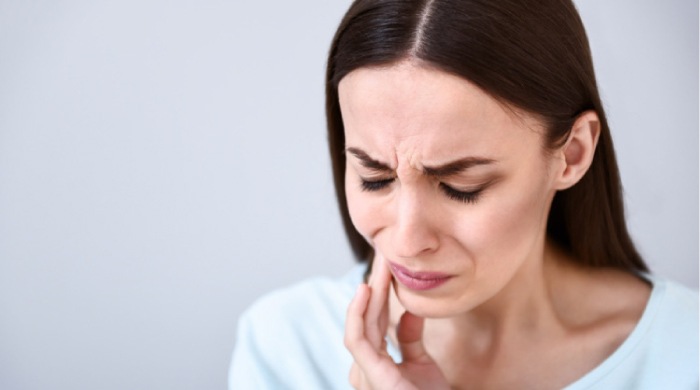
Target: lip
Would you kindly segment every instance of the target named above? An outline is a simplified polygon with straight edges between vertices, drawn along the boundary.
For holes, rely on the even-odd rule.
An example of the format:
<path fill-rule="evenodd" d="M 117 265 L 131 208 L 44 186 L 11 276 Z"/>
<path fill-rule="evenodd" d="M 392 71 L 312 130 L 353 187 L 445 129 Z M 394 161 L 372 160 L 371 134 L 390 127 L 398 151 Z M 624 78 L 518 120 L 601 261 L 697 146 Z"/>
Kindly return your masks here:
<path fill-rule="evenodd" d="M 452 277 L 451 275 L 437 272 L 415 272 L 411 271 L 407 268 L 392 262 L 388 262 L 394 276 L 401 284 L 412 290 L 421 291 L 433 289 L 438 287 L 448 281 Z"/>

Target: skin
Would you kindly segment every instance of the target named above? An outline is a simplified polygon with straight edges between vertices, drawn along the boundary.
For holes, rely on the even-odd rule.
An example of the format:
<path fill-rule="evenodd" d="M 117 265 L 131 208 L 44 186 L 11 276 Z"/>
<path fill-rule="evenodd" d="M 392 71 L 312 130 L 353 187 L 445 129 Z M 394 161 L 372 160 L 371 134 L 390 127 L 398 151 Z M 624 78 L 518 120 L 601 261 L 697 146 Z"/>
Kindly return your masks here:
<path fill-rule="evenodd" d="M 599 364 L 623 342 L 640 318 L 651 290 L 645 282 L 620 271 L 583 268 L 546 238 L 546 221 L 554 194 L 575 184 L 590 166 L 599 132 L 596 112 L 584 112 L 577 120 L 565 145 L 554 151 L 546 150 L 542 125 L 536 118 L 497 101 L 468 81 L 414 61 L 407 61 L 387 67 L 357 69 L 341 80 L 338 89 L 347 147 L 346 192 L 352 223 L 377 251 L 369 286 L 362 284 L 348 310 L 345 344 L 356 359 L 349 378 L 355 388 L 379 389 L 446 388 L 560 388 L 574 381 Z M 444 284 L 430 290 L 414 291 L 392 277 L 389 261 L 415 272 L 439 272 L 450 276 Z M 435 176 L 430 169 L 466 158 L 476 159 L 482 163 L 445 175 Z M 404 362 L 398 366 L 386 355 L 385 334 L 401 349 Z"/>

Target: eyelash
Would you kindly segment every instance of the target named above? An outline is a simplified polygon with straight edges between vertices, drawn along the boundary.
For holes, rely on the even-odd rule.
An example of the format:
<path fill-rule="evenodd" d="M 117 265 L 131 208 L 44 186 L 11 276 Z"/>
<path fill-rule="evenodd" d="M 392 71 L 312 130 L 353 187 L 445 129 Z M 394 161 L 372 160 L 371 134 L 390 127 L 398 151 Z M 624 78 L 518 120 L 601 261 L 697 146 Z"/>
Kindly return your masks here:
<path fill-rule="evenodd" d="M 440 187 L 445 194 L 451 199 L 463 202 L 464 203 L 475 203 L 478 199 L 483 189 L 484 188 L 473 191 L 460 191 L 448 186 L 444 183 L 440 183 Z"/>
<path fill-rule="evenodd" d="M 378 191 L 386 187 L 394 181 L 394 179 L 371 180 L 366 180 L 362 179 L 362 190 L 370 192 Z"/>
<path fill-rule="evenodd" d="M 442 191 L 448 198 L 465 203 L 475 203 L 478 199 L 483 189 L 484 188 L 473 191 L 466 192 L 457 190 L 441 182 L 439 186 Z M 394 181 L 393 177 L 392 179 L 386 179 L 373 181 L 362 179 L 361 186 L 363 191 L 371 192 L 378 191 L 386 187 Z"/>

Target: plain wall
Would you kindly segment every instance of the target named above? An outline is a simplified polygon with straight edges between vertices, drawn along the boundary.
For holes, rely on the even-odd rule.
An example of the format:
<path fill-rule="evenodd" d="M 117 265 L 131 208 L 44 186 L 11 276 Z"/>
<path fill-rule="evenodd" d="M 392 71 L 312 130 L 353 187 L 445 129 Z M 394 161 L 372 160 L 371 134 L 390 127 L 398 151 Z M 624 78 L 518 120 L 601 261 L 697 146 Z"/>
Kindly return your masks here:
<path fill-rule="evenodd" d="M 339 276 L 353 264 L 337 214 L 325 141 L 323 82 L 326 50 L 348 1 L 94 1 L 3 1 L 0 5 L 0 389 L 224 389 L 238 314 L 262 293 L 312 275 Z M 631 232 L 653 270 L 696 288 L 698 280 L 698 1 L 587 0 L 578 2 L 590 36 L 595 62 L 619 157 Z"/>

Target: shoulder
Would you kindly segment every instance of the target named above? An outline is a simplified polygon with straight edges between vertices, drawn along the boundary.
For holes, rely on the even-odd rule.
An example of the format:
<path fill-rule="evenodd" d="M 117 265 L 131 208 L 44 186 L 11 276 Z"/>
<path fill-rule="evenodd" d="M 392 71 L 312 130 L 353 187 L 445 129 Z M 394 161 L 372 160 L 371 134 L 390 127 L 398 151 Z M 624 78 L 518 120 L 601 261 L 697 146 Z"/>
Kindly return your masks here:
<path fill-rule="evenodd" d="M 332 320 L 339 323 L 324 323 L 324 325 L 334 325 L 343 326 L 346 308 L 353 296 L 356 288 L 361 282 L 365 265 L 357 265 L 341 278 L 318 277 L 311 278 L 287 287 L 276 290 L 266 294 L 253 303 L 241 316 L 242 320 L 254 323 L 260 328 L 266 328 L 272 326 L 279 330 L 279 326 L 284 326 L 287 331 L 303 332 L 308 330 L 307 325 L 314 321 L 325 321 Z"/>
<path fill-rule="evenodd" d="M 680 284 L 662 277 L 653 275 L 643 275 L 653 286 L 641 316 L 633 330 L 619 348 L 598 367 L 573 385 L 566 389 L 599 389 L 620 388 L 643 389 L 674 388 L 698 388 L 698 293 Z"/>
<path fill-rule="evenodd" d="M 322 314 L 333 314 L 336 310 L 339 303 L 344 303 L 347 298 L 352 296 L 353 291 L 351 285 L 340 280 L 322 277 L 316 277 L 295 284 L 291 286 L 279 289 L 266 294 L 257 300 L 243 313 L 242 318 L 260 325 L 264 323 L 275 323 L 279 325 L 278 321 L 282 320 L 290 326 L 306 320 L 300 317 L 299 313 L 312 313 L 316 316 Z"/>
<path fill-rule="evenodd" d="M 659 276 L 647 276 L 654 286 L 646 307 L 645 312 L 630 339 L 629 361 L 635 365 L 636 378 L 643 381 L 645 388 L 698 388 L 698 293 L 678 283 Z"/>
<path fill-rule="evenodd" d="M 238 324 L 236 344 L 229 374 L 230 385 L 236 388 L 251 386 L 258 388 L 284 388 L 290 383 L 310 389 L 319 388 L 339 388 L 334 381 L 346 382 L 347 374 L 352 361 L 343 344 L 345 312 L 357 286 L 362 280 L 364 265 L 355 267 L 342 278 L 317 277 L 269 293 L 261 297 L 242 314 Z"/>
<path fill-rule="evenodd" d="M 676 282 L 658 276 L 650 277 L 654 285 L 654 291 L 650 299 L 648 307 L 654 320 L 650 327 L 650 332 L 656 351 L 665 353 L 679 361 L 686 358 L 695 362 L 695 370 L 697 370 L 698 352 L 698 315 L 699 309 L 698 292 L 690 289 Z"/>
<path fill-rule="evenodd" d="M 698 305 L 699 301 L 698 296 L 698 291 L 689 288 L 677 282 L 659 276 L 655 276 L 650 278 L 655 287 L 659 287 L 663 295 L 661 299 L 663 308 L 667 310 L 669 314 L 676 313 L 679 311 L 683 312 L 692 311 L 696 313 L 698 312 Z"/>

